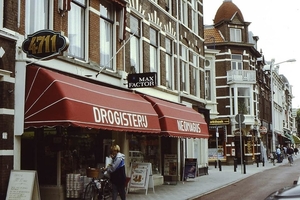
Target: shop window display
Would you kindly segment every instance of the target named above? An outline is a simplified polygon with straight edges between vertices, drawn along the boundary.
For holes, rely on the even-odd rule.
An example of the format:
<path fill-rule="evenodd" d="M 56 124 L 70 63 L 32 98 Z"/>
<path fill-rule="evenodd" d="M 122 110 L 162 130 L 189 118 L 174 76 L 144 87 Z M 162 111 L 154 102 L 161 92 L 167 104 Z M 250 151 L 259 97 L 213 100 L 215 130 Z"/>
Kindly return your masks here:
<path fill-rule="evenodd" d="M 129 157 L 130 163 L 135 162 L 147 162 L 152 164 L 152 170 L 153 174 L 160 174 L 161 172 L 161 167 L 160 146 L 160 141 L 158 137 L 148 136 L 143 136 L 132 134 L 130 139 L 129 148 Z"/>

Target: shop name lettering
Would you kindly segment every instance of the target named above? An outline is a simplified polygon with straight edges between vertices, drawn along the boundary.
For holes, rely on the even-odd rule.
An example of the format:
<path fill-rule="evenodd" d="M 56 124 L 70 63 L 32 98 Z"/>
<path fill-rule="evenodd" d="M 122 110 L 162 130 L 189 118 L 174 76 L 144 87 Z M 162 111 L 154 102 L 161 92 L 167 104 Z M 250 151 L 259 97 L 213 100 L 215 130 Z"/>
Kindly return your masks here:
<path fill-rule="evenodd" d="M 134 83 L 129 83 L 129 88 L 147 87 L 153 87 L 155 86 L 155 82 L 154 77 L 139 77 L 138 80 L 138 82 Z"/>
<path fill-rule="evenodd" d="M 119 111 L 115 111 L 109 110 L 102 108 L 93 107 L 93 109 L 94 119 L 96 123 L 110 124 L 114 124 L 123 126 L 134 127 L 148 127 L 147 115 L 143 115 L 128 113 Z"/>
<path fill-rule="evenodd" d="M 193 132 L 200 133 L 201 131 L 200 124 L 198 123 L 187 122 L 182 120 L 177 120 L 178 130 L 188 132 Z"/>

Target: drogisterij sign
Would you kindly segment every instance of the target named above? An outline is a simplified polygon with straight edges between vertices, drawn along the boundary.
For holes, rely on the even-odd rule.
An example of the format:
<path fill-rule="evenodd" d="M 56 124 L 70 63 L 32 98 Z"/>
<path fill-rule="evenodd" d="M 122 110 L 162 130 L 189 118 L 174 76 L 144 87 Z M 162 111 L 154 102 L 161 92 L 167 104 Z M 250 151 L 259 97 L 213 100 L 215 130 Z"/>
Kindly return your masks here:
<path fill-rule="evenodd" d="M 40 59 L 45 58 L 49 59 L 51 58 L 59 55 L 68 48 L 69 44 L 69 41 L 67 37 L 63 36 L 60 32 L 56 32 L 52 30 L 50 30 L 44 29 L 46 30 L 41 30 L 29 35 L 27 39 L 23 42 L 22 46 L 22 50 L 27 54 L 27 57 L 31 58 Z"/>
<path fill-rule="evenodd" d="M 128 84 L 128 88 L 138 88 L 149 87 L 153 87 L 157 86 L 157 73 L 155 72 L 150 72 L 148 73 L 142 73 L 132 74 L 128 74 L 127 78 Z"/>

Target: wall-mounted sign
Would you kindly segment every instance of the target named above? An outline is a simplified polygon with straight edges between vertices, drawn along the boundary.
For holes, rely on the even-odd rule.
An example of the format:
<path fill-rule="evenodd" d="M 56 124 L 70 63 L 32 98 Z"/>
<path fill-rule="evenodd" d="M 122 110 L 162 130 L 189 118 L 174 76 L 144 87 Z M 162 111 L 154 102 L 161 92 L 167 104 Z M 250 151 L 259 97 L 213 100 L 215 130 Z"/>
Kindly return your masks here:
<path fill-rule="evenodd" d="M 157 73 L 155 72 L 150 72 L 148 73 L 144 73 L 132 74 L 128 74 L 127 81 L 128 79 L 128 88 L 138 88 L 149 87 L 153 87 L 157 86 Z"/>
<path fill-rule="evenodd" d="M 230 124 L 230 118 L 218 118 L 216 119 L 211 119 L 210 121 L 210 125 L 226 125 Z"/>
<path fill-rule="evenodd" d="M 28 55 L 26 56 L 30 58 L 43 59 L 41 58 L 48 59 L 57 56 L 67 49 L 69 45 L 69 41 L 67 37 L 63 36 L 60 32 L 56 32 L 51 30 L 44 29 L 46 30 L 41 30 L 29 35 L 27 39 L 23 42 L 22 46 L 22 50 Z"/>

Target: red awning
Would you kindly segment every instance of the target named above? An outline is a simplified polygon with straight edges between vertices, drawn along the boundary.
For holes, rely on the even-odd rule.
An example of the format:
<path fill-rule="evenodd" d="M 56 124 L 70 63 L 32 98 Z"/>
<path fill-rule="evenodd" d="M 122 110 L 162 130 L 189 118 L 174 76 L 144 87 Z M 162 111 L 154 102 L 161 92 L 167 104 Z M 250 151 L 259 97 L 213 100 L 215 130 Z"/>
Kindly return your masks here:
<path fill-rule="evenodd" d="M 161 130 L 164 135 L 177 137 L 196 138 L 208 138 L 209 134 L 208 127 L 202 115 L 191 108 L 178 104 L 169 102 L 152 97 L 144 95 L 144 98 L 150 102 L 158 114 L 161 128 Z"/>
<path fill-rule="evenodd" d="M 91 83 L 64 75 L 41 67 L 31 66 L 27 66 L 25 108 L 25 128 L 33 127 L 56 126 L 75 126 L 99 129 L 106 129 L 120 131 L 126 131 L 150 133 L 160 133 L 160 128 L 157 114 L 149 102 L 144 99 L 140 95 Z"/>

